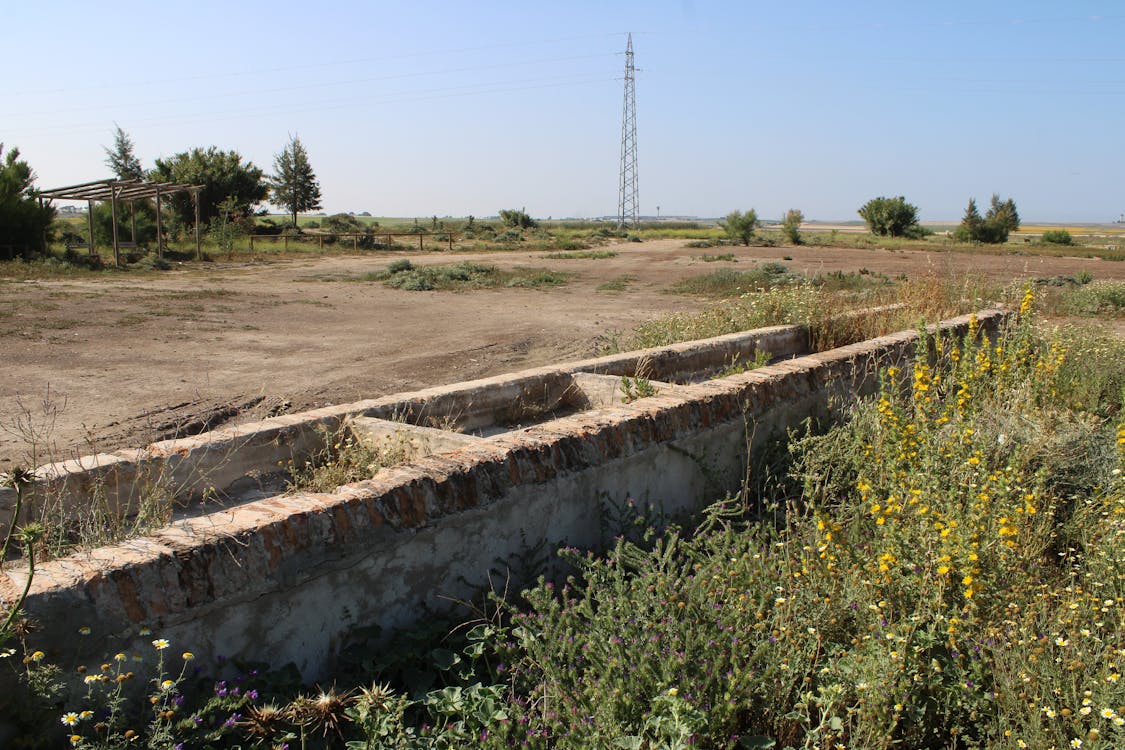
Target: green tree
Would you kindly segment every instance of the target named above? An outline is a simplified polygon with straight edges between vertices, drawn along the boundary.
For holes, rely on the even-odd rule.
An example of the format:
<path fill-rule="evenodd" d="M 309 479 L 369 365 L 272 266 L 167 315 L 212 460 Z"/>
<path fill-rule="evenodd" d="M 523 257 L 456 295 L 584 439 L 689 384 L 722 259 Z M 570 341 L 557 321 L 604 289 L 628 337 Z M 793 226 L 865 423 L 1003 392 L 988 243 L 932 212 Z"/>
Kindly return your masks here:
<path fill-rule="evenodd" d="M 738 210 L 732 211 L 719 223 L 730 238 L 744 245 L 749 245 L 760 222 L 754 209 L 750 209 L 744 213 Z"/>
<path fill-rule="evenodd" d="M 274 157 L 274 174 L 268 179 L 272 203 L 285 209 L 293 218 L 293 226 L 297 228 L 297 216 L 299 212 L 312 211 L 321 208 L 320 200 L 321 196 L 319 185 L 309 161 L 307 152 L 297 136 L 291 136 L 290 142 L 283 151 Z"/>
<path fill-rule="evenodd" d="M 789 209 L 786 213 L 782 225 L 782 230 L 789 242 L 795 245 L 801 244 L 800 226 L 804 219 L 803 213 L 797 209 Z"/>
<path fill-rule="evenodd" d="M 920 237 L 923 233 L 917 219 L 918 208 L 906 202 L 903 196 L 891 198 L 881 196 L 867 201 L 858 211 L 872 233 L 881 236 L 902 237 Z"/>
<path fill-rule="evenodd" d="M 18 149 L 12 147 L 4 158 L 2 142 L 0 145 L 0 253 L 8 254 L 13 250 L 26 254 L 45 250 L 45 234 L 55 214 L 55 210 L 48 206 L 40 206 L 33 188 L 35 174 L 26 161 L 20 160 Z"/>
<path fill-rule="evenodd" d="M 980 241 L 984 220 L 980 214 L 974 198 L 970 198 L 969 202 L 960 224 L 954 232 L 954 238 L 961 242 Z"/>
<path fill-rule="evenodd" d="M 234 205 L 240 212 L 249 213 L 267 196 L 267 186 L 263 179 L 263 171 L 248 161 L 244 163 L 237 151 L 221 151 L 213 146 L 206 149 L 197 148 L 187 152 L 181 152 L 165 159 L 155 159 L 155 167 L 148 173 L 152 180 L 200 185 L 200 222 L 207 225 L 220 214 L 219 206 L 226 198 L 233 198 Z M 194 211 L 192 197 L 186 194 L 175 194 L 168 197 L 168 202 L 182 225 L 194 224 Z"/>
<path fill-rule="evenodd" d="M 525 229 L 538 227 L 538 223 L 526 213 L 525 209 L 522 208 L 518 210 L 513 209 L 507 210 L 503 209 L 499 210 L 498 215 L 505 226 L 511 227 L 517 229 Z"/>
<path fill-rule="evenodd" d="M 983 218 L 976 207 L 975 199 L 971 198 L 961 223 L 953 235 L 960 241 L 969 241 L 996 244 L 1006 242 L 1010 232 L 1019 228 L 1020 221 L 1017 209 L 1011 198 L 1001 201 L 999 194 L 993 194 L 990 207 Z"/>
<path fill-rule="evenodd" d="M 130 209 L 120 204 L 118 208 L 118 231 L 120 240 L 129 240 L 134 222 L 137 230 L 136 241 L 144 245 L 155 242 L 156 236 L 155 210 L 152 202 L 144 200 L 135 202 Z M 95 204 L 93 211 L 93 222 L 96 242 L 100 245 L 112 245 L 112 207 L 108 201 Z M 130 210 L 136 213 L 130 214 Z"/>
<path fill-rule="evenodd" d="M 1020 226 L 1020 218 L 1015 203 L 1011 198 L 1001 201 L 999 195 L 994 193 L 991 198 L 990 207 L 985 215 L 985 223 L 989 226 L 991 233 L 991 242 L 1005 242 L 1010 232 L 1018 230 Z"/>
<path fill-rule="evenodd" d="M 119 180 L 143 180 L 144 174 L 141 164 L 134 151 L 134 143 L 128 135 L 120 126 L 115 126 L 114 143 L 113 148 L 104 148 L 106 156 L 105 163 Z"/>

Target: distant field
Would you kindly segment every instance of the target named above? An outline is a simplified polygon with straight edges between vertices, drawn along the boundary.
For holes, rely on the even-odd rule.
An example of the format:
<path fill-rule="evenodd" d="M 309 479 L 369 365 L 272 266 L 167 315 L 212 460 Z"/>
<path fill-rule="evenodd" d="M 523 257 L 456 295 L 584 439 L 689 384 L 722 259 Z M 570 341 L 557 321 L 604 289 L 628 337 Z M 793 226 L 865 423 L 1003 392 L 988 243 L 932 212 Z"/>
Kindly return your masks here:
<path fill-rule="evenodd" d="M 1125 224 L 1101 225 L 1071 225 L 1049 224 L 1023 224 L 1015 234 L 1020 235 L 1033 234 L 1037 235 L 1047 231 L 1057 231 L 1064 230 L 1073 235 L 1094 236 L 1110 236 L 1115 237 L 1125 235 Z"/>

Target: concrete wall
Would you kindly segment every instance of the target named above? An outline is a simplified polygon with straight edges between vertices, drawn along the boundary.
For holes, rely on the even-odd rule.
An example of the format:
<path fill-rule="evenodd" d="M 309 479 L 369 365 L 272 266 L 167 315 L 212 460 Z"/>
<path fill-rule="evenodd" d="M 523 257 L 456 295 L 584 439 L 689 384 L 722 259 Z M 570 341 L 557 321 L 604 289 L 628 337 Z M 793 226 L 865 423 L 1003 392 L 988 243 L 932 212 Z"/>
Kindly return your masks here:
<path fill-rule="evenodd" d="M 430 455 L 327 494 L 285 494 L 182 520 L 150 536 L 53 561 L 38 568 L 25 609 L 42 624 L 34 643 L 61 664 L 76 663 L 128 649 L 142 627 L 202 656 L 234 655 L 278 665 L 293 661 L 309 679 L 322 675 L 340 638 L 353 626 L 377 624 L 387 631 L 410 626 L 429 610 L 449 609 L 448 597 L 463 597 L 486 581 L 489 570 L 536 543 L 599 546 L 604 499 L 647 498 L 669 513 L 681 513 L 740 485 L 746 471 L 748 434 L 758 451 L 824 408 L 830 400 L 873 390 L 875 366 L 910 359 L 917 334 L 904 332 L 826 352 L 799 357 L 730 377 L 666 389 L 651 398 L 597 408 L 479 440 L 446 453 Z M 376 412 L 385 405 L 382 400 L 311 412 L 303 420 L 325 422 Z M 10 565 L 0 575 L 0 596 L 11 601 L 26 579 L 26 571 Z M 610 372 L 638 363 L 638 355 L 624 355 L 615 363 L 576 363 L 565 370 Z M 688 380 L 686 366 L 658 356 L 660 376 Z M 994 309 L 978 314 L 985 329 L 997 326 L 1005 313 Z M 968 316 L 939 324 L 943 331 L 964 332 Z M 529 380 L 549 371 L 532 371 L 498 381 Z M 94 630 L 89 638 L 74 637 L 82 625 Z M 281 434 L 300 421 L 285 426 L 269 420 Z"/>
<path fill-rule="evenodd" d="M 260 477 L 277 471 L 278 463 L 301 462 L 324 444 L 324 432 L 333 432 L 350 417 L 365 416 L 429 426 L 450 427 L 460 431 L 493 433 L 548 417 L 555 411 L 571 412 L 602 405 L 605 395 L 584 390 L 574 373 L 599 373 L 617 376 L 640 374 L 657 381 L 700 377 L 728 366 L 733 358 L 752 359 L 755 351 L 765 351 L 777 359 L 807 352 L 808 331 L 802 326 L 776 326 L 698 341 L 541 368 L 273 418 L 250 424 L 152 444 L 146 448 L 116 451 L 40 466 L 35 471 L 36 481 L 27 494 L 34 503 L 49 502 L 79 514 L 92 502 L 124 514 L 133 513 L 145 492 L 160 491 L 187 505 L 205 499 L 236 502 Z M 13 491 L 0 488 L 0 535 L 9 526 L 15 498 Z"/>

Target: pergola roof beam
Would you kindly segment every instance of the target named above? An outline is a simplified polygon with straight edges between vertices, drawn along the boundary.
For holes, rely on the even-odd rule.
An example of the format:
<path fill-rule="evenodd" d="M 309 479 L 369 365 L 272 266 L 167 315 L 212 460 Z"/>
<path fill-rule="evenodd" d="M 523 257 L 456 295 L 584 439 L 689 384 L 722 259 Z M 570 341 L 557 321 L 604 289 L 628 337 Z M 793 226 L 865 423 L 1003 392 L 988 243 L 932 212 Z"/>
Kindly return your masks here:
<path fill-rule="evenodd" d="M 195 233 L 197 259 L 200 254 L 199 197 L 204 186 L 166 182 L 147 182 L 138 179 L 128 180 L 106 179 L 41 191 L 37 195 L 40 201 L 63 200 L 77 200 L 111 202 L 113 207 L 112 226 L 115 265 L 120 265 L 119 243 L 118 238 L 117 202 L 153 198 L 159 202 L 160 198 L 178 193 L 191 193 L 194 199 L 196 219 Z M 162 256 L 163 242 L 160 232 L 160 216 L 158 207 L 157 216 L 158 231 L 157 242 L 157 255 Z M 90 252 L 94 253 L 93 226 L 91 211 L 90 226 L 91 236 L 89 246 Z M 133 242 L 136 240 L 135 215 L 133 221 Z"/>
<path fill-rule="evenodd" d="M 134 200 L 140 198 L 155 198 L 158 191 L 162 196 L 185 192 L 199 192 L 203 186 L 165 182 L 146 182 L 138 180 L 103 180 L 41 191 L 37 197 L 50 200 L 88 200 L 107 201 L 117 199 Z"/>

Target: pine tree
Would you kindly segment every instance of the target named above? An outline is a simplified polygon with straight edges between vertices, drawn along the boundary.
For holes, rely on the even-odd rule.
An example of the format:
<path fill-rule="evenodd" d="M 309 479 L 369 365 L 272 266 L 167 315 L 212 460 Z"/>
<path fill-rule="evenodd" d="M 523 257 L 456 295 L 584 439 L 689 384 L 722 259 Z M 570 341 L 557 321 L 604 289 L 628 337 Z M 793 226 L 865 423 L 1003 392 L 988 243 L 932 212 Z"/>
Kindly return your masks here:
<path fill-rule="evenodd" d="M 105 163 L 119 180 L 141 180 L 144 176 L 141 164 L 134 152 L 134 143 L 120 126 L 115 126 L 114 148 L 104 148 L 106 155 Z"/>
<path fill-rule="evenodd" d="M 49 206 L 40 206 L 34 188 L 35 174 L 27 162 L 19 158 L 19 150 L 13 147 L 4 155 L 4 144 L 0 143 L 0 250 L 16 249 L 22 252 L 37 252 L 45 250 L 46 232 L 55 214 L 55 210 Z"/>
<path fill-rule="evenodd" d="M 985 221 L 992 222 L 1003 228 L 1003 235 L 1006 240 L 1008 232 L 1019 230 L 1020 218 L 1014 202 L 1011 198 L 1001 201 L 998 194 L 992 194 L 990 207 L 985 216 Z"/>
<path fill-rule="evenodd" d="M 984 221 L 978 209 L 974 198 L 970 198 L 969 202 L 960 224 L 955 232 L 955 238 L 960 241 L 972 242 L 981 241 Z"/>
<path fill-rule="evenodd" d="M 297 136 L 292 136 L 288 146 L 274 159 L 274 174 L 268 179 L 273 203 L 286 209 L 293 216 L 293 226 L 297 227 L 297 215 L 301 212 L 320 209 L 320 190 L 318 182 L 309 162 L 307 153 Z"/>

